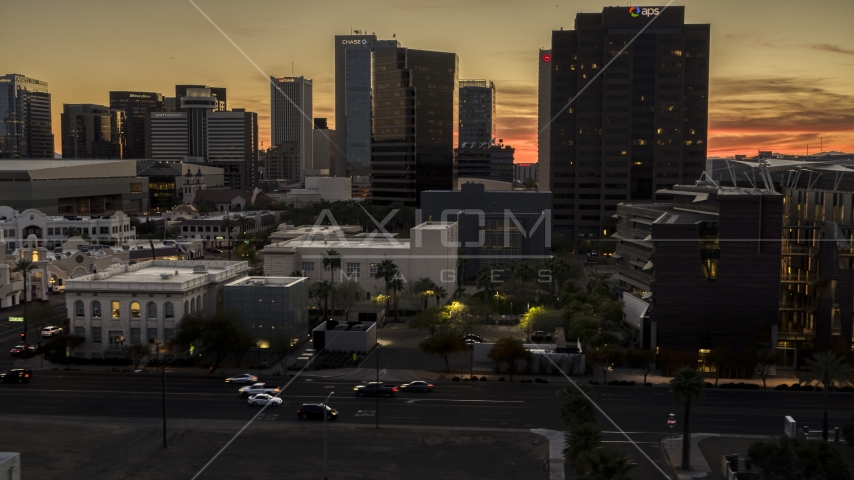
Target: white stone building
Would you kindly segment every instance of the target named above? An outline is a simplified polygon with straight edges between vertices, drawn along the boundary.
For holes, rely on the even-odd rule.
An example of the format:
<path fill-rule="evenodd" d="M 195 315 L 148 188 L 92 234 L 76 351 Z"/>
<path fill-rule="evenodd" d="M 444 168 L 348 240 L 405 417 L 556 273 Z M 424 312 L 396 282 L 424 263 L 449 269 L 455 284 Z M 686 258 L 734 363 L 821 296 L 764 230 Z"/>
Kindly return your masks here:
<path fill-rule="evenodd" d="M 410 229 L 410 239 L 398 239 L 382 235 L 364 234 L 354 237 L 335 236 L 336 230 L 330 230 L 328 235 L 316 234 L 269 245 L 263 249 L 265 275 L 286 276 L 296 269 L 313 281 L 334 279 L 336 284 L 348 280 L 358 281 L 366 291 L 366 301 L 386 291 L 383 278 L 376 278 L 376 269 L 380 262 L 387 259 L 391 260 L 398 266 L 403 282 L 416 281 L 423 277 L 429 277 L 436 285 L 443 286 L 450 292 L 454 291 L 456 283 L 458 227 L 457 223 L 425 222 Z M 323 266 L 323 257 L 329 250 L 336 250 L 341 256 L 341 268 L 333 272 Z"/>
<path fill-rule="evenodd" d="M 66 286 L 66 303 L 71 333 L 85 339 L 84 343 L 74 351 L 75 355 L 87 358 L 99 358 L 123 356 L 122 348 L 136 344 L 161 344 L 169 342 L 174 336 L 178 321 L 186 314 L 202 310 L 214 311 L 221 302 L 223 285 L 243 276 L 249 267 L 247 262 L 227 261 L 174 261 L 156 260 L 129 265 L 115 265 L 102 272 L 68 280 Z"/>
<path fill-rule="evenodd" d="M 70 237 L 69 233 L 94 240 L 110 240 L 119 244 L 136 238 L 136 232 L 130 223 L 130 217 L 122 212 L 116 212 L 111 215 L 92 215 L 82 216 L 76 215 L 54 216 L 47 215 L 37 210 L 30 209 L 19 212 L 10 207 L 0 205 L 0 229 L 6 242 L 6 248 L 12 250 L 21 247 L 29 235 L 35 235 L 40 245 L 49 249 L 59 246 Z"/>

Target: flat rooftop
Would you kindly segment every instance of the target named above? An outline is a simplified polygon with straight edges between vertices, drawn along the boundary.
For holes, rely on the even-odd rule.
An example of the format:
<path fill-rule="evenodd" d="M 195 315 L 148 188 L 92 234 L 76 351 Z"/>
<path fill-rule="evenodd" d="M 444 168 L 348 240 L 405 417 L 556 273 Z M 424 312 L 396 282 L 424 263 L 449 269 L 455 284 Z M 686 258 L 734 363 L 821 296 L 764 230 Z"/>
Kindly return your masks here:
<path fill-rule="evenodd" d="M 66 291 L 107 290 L 135 290 L 148 291 L 167 290 L 172 291 L 193 288 L 213 282 L 222 281 L 232 276 L 237 275 L 249 269 L 248 262 L 220 260 L 150 260 L 132 265 L 117 264 L 104 271 L 84 276 L 67 281 Z"/>
<path fill-rule="evenodd" d="M 227 284 L 226 286 L 245 286 L 268 287 L 278 288 L 289 287 L 303 281 L 309 282 L 308 277 L 245 277 Z"/>
<path fill-rule="evenodd" d="M 693 211 L 688 211 L 676 208 L 672 204 L 666 203 L 623 202 L 622 201 L 621 205 L 655 211 L 662 214 L 652 223 L 657 224 L 694 224 L 702 221 L 715 222 L 719 221 L 718 215 Z"/>

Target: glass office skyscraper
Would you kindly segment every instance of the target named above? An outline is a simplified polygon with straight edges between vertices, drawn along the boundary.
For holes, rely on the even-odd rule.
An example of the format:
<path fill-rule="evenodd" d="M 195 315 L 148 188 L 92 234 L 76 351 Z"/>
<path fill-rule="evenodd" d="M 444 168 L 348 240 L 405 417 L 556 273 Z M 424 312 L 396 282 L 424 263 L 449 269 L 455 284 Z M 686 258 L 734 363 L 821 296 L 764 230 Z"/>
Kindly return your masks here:
<path fill-rule="evenodd" d="M 52 132 L 51 107 L 51 97 L 48 91 L 48 83 L 18 74 L 8 74 L 0 77 L 0 158 L 12 159 L 17 158 L 54 158 L 54 140 Z"/>

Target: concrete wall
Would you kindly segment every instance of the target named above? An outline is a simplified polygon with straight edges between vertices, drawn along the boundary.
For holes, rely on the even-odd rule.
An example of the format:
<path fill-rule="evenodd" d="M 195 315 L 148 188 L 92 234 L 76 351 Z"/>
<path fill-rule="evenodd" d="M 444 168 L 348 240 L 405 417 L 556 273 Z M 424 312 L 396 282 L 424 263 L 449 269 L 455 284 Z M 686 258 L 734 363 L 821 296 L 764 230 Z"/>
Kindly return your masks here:
<path fill-rule="evenodd" d="M 20 453 L 0 452 L 0 477 L 4 480 L 21 480 Z"/>

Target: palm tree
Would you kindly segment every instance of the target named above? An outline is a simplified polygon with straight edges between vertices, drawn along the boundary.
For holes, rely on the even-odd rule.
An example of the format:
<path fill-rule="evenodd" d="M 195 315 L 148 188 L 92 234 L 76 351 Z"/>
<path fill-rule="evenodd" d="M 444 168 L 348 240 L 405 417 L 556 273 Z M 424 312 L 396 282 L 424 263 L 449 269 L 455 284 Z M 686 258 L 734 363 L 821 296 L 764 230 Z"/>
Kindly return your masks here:
<path fill-rule="evenodd" d="M 342 264 L 342 259 L 341 254 L 334 249 L 329 249 L 323 256 L 322 261 L 323 267 L 330 267 L 330 283 L 333 288 L 334 286 L 334 272 L 336 268 L 340 269 Z M 334 316 L 334 296 L 332 296 L 332 304 L 331 315 Z"/>
<path fill-rule="evenodd" d="M 21 272 L 23 276 L 24 285 L 23 300 L 25 304 L 27 300 L 28 286 L 28 280 L 30 271 L 34 269 L 35 266 L 30 258 L 19 258 L 16 262 L 14 266 L 11 271 L 15 273 Z"/>
<path fill-rule="evenodd" d="M 565 433 L 565 445 L 562 453 L 567 461 L 568 460 L 578 474 L 585 474 L 585 463 L 586 457 L 601 446 L 601 433 L 595 425 L 591 423 L 586 423 L 573 430 Z"/>
<path fill-rule="evenodd" d="M 403 290 L 405 286 L 403 279 L 399 278 L 394 278 L 389 282 L 389 286 L 393 294 L 394 316 L 395 322 L 399 321 L 398 316 L 398 312 L 397 303 L 398 297 L 397 293 Z"/>
<path fill-rule="evenodd" d="M 320 306 L 322 303 L 322 318 L 326 320 L 327 305 L 330 292 L 332 291 L 332 287 L 330 283 L 324 280 L 324 281 L 311 282 L 309 294 L 313 301 Z"/>
<path fill-rule="evenodd" d="M 584 462 L 586 469 L 586 473 L 575 478 L 581 480 L 628 480 L 627 472 L 636 466 L 620 451 L 610 448 L 600 448 L 596 449 L 584 458 Z"/>
<path fill-rule="evenodd" d="M 240 230 L 242 234 L 246 234 L 248 237 L 248 227 L 250 223 L 250 219 L 248 217 L 241 215 L 237 222 L 240 227 Z"/>
<path fill-rule="evenodd" d="M 292 277 L 302 277 L 306 276 L 301 270 L 297 269 L 290 272 L 289 276 Z"/>
<path fill-rule="evenodd" d="M 228 253 L 228 260 L 231 260 L 231 249 L 229 248 L 230 244 L 231 236 L 231 232 L 234 226 L 233 220 L 231 220 L 230 215 L 226 215 L 221 223 L 221 228 L 226 234 L 226 238 Z"/>
<path fill-rule="evenodd" d="M 823 418 L 823 439 L 827 442 L 828 436 L 828 413 L 829 391 L 835 383 L 843 384 L 850 380 L 852 374 L 851 369 L 845 362 L 843 358 L 838 356 L 831 352 L 817 353 L 810 359 L 806 360 L 807 366 L 802 370 L 807 374 L 806 382 L 816 381 L 822 384 L 825 396 L 825 406 Z"/>
<path fill-rule="evenodd" d="M 685 402 L 682 451 L 681 466 L 682 470 L 690 470 L 690 449 L 691 445 L 690 436 L 690 406 L 693 399 L 702 397 L 705 384 L 703 377 L 696 370 L 689 367 L 684 367 L 675 373 L 670 383 L 670 390 L 677 399 Z"/>
<path fill-rule="evenodd" d="M 399 273 L 399 269 L 395 263 L 391 260 L 385 258 L 377 267 L 376 278 L 381 278 L 385 281 L 386 299 L 386 314 L 388 313 L 389 309 L 391 282 Z"/>
<path fill-rule="evenodd" d="M 428 306 L 428 302 L 429 298 L 433 296 L 437 287 L 435 283 L 428 277 L 422 277 L 416 281 L 413 287 L 414 292 L 423 297 L 424 305 L 424 309 L 426 310 Z"/>
<path fill-rule="evenodd" d="M 596 420 L 596 411 L 594 405 L 578 391 L 575 386 L 567 385 L 564 390 L 560 394 L 560 410 L 559 414 L 562 422 L 567 430 L 573 430 L 585 424 L 595 424 Z M 578 385 L 589 397 L 592 393 L 592 389 L 586 385 Z"/>
<path fill-rule="evenodd" d="M 439 306 L 440 304 L 440 300 L 446 298 L 447 298 L 448 294 L 447 290 L 443 287 L 441 286 L 437 286 L 434 290 L 434 295 L 436 299 L 436 305 Z"/>
<path fill-rule="evenodd" d="M 478 289 L 483 289 L 485 292 L 484 302 L 487 306 L 490 305 L 490 292 L 494 285 L 493 274 L 494 266 L 490 264 L 486 264 L 481 266 L 476 275 L 476 285 Z"/>

